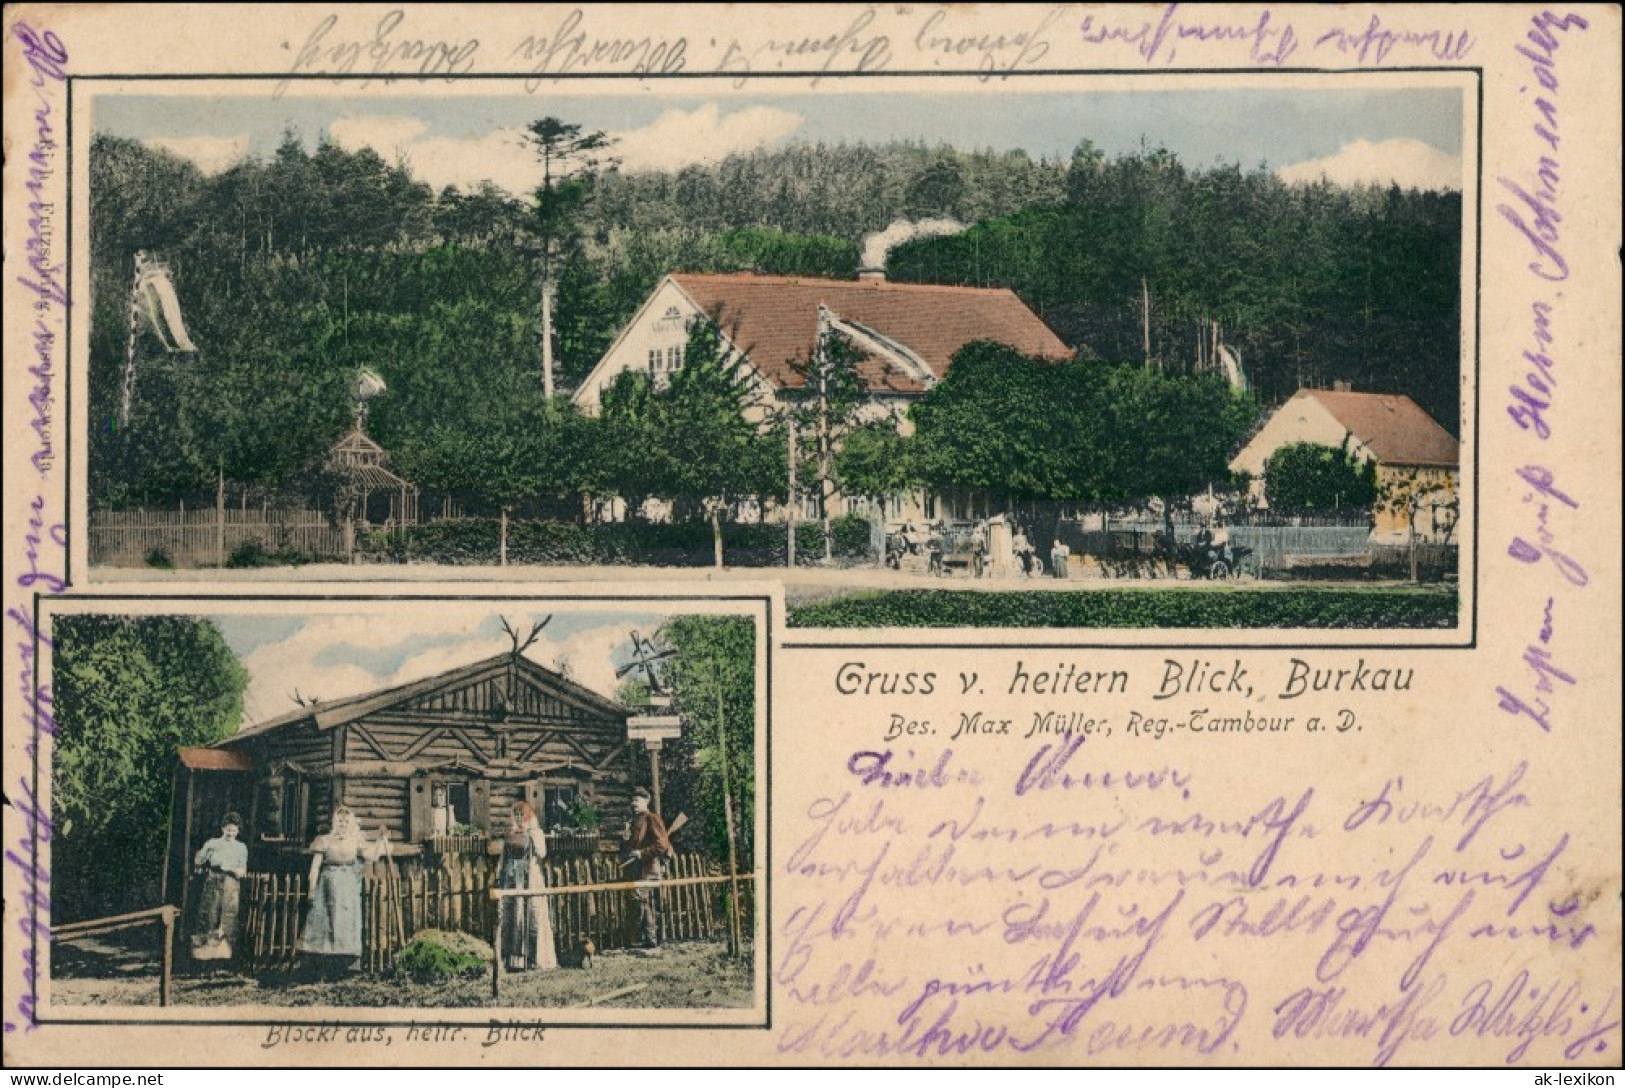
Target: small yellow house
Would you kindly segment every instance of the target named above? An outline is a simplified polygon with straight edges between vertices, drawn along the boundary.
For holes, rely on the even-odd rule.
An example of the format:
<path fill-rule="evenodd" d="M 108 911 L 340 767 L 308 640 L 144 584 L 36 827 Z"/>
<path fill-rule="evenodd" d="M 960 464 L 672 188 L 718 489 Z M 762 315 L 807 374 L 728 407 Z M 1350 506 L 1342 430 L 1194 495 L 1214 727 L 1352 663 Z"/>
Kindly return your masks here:
<path fill-rule="evenodd" d="M 1264 479 L 1268 460 L 1281 447 L 1301 442 L 1341 448 L 1346 441 L 1353 456 L 1376 464 L 1379 495 L 1373 511 L 1373 543 L 1405 544 L 1414 532 L 1417 540 L 1451 542 L 1459 513 L 1459 443 L 1408 396 L 1335 390 L 1301 389 L 1272 415 L 1265 425 L 1230 462 L 1231 472 L 1248 474 L 1252 480 L 1252 498 L 1257 505 L 1266 506 Z"/>

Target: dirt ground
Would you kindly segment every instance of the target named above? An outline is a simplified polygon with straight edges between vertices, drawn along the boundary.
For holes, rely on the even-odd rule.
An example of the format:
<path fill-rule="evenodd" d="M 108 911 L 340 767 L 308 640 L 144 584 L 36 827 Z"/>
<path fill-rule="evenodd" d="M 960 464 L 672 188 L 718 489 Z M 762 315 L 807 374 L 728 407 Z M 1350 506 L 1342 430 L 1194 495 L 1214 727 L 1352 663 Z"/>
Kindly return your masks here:
<path fill-rule="evenodd" d="M 1289 592 L 1308 587 L 1348 588 L 1406 584 L 1401 582 L 1333 580 L 1255 581 L 1209 581 L 1182 576 L 1171 578 L 1040 577 L 974 578 L 962 573 L 937 576 L 915 571 L 864 567 L 735 567 L 575 566 L 515 565 L 509 567 L 420 564 L 324 564 L 233 570 L 156 571 L 150 568 L 96 568 L 96 579 L 111 582 L 147 582 L 201 578 L 221 584 L 328 580 L 469 581 L 612 583 L 623 588 L 640 583 L 658 584 L 663 591 L 675 583 L 691 583 L 696 589 L 709 583 L 781 584 L 790 605 L 863 590 L 965 590 L 977 592 L 1072 592 L 1163 588 L 1174 585 L 1200 592 L 1223 592 L 1238 587 Z"/>
<path fill-rule="evenodd" d="M 740 959 L 729 958 L 721 942 L 687 942 L 667 945 L 652 953 L 635 950 L 601 953 L 590 968 L 563 967 L 550 971 L 505 974 L 500 1001 L 491 999 L 489 974 L 421 985 L 391 977 L 348 973 L 344 977 L 314 978 L 300 972 L 268 972 L 256 978 L 223 968 L 191 973 L 179 971 L 173 981 L 172 1004 L 183 1006 L 610 1008 L 749 1008 L 754 995 L 751 949 Z M 55 949 L 51 988 L 53 1004 L 84 1006 L 156 1006 L 158 999 L 157 955 L 149 942 L 120 942 L 111 938 L 79 941 Z"/>

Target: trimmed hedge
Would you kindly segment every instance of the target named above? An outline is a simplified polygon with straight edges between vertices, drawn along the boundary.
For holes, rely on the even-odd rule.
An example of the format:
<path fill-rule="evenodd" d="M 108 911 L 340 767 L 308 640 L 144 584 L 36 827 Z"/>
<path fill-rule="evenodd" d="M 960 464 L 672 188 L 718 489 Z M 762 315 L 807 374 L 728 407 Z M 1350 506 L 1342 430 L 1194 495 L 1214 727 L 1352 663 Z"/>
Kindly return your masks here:
<path fill-rule="evenodd" d="M 1450 628 L 1458 622 L 1459 602 L 1454 590 L 1398 588 L 1388 589 L 1285 589 L 1205 591 L 1185 589 L 1043 592 L 995 592 L 920 590 L 860 593 L 789 606 L 788 624 L 792 627 L 1063 627 L 1086 628 Z"/>
<path fill-rule="evenodd" d="M 712 531 L 709 522 L 580 524 L 554 521 L 514 520 L 509 522 L 508 555 L 509 564 L 709 566 L 714 563 Z M 410 529 L 404 542 L 399 533 L 373 533 L 361 543 L 364 554 L 383 562 L 425 562 L 462 565 L 498 563 L 500 555 L 500 523 L 496 518 L 430 522 Z M 730 566 L 782 566 L 786 560 L 786 530 L 782 524 L 723 524 L 724 562 Z M 835 559 L 849 565 L 871 561 L 869 522 L 861 517 L 846 517 L 832 522 Z M 822 561 L 824 547 L 822 523 L 798 523 L 796 534 L 798 565 Z"/>

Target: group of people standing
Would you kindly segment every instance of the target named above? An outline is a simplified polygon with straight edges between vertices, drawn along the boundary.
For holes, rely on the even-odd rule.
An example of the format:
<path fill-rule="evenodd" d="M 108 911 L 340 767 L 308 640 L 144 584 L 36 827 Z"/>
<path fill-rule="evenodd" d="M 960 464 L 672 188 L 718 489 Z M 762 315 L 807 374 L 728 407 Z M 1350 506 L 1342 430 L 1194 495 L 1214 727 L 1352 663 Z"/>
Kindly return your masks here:
<path fill-rule="evenodd" d="M 1012 547 L 1017 568 L 1024 577 L 1041 577 L 1044 572 L 1043 560 L 1023 529 L 1017 526 L 1013 536 Z M 1058 534 L 1052 542 L 1049 561 L 1051 574 L 1056 578 L 1064 580 L 1068 578 L 1071 549 Z"/>
<path fill-rule="evenodd" d="M 374 838 L 363 831 L 351 810 L 341 805 L 335 810 L 331 830 L 314 838 L 308 884 L 309 907 L 297 948 L 313 966 L 327 965 L 338 971 L 355 966 L 362 954 L 363 876 L 365 863 L 391 856 L 388 830 L 381 827 Z M 192 957 L 198 961 L 230 960 L 236 940 L 242 881 L 248 870 L 248 849 L 238 838 L 243 821 L 234 811 L 223 818 L 220 835 L 205 842 L 193 859 L 202 881 L 191 941 Z M 639 786 L 632 797 L 633 814 L 622 830 L 629 864 L 635 863 L 642 943 L 646 949 L 659 945 L 659 918 L 654 889 L 673 850 L 664 820 L 650 808 L 650 792 Z M 501 948 L 495 950 L 509 971 L 556 969 L 559 964 L 546 895 L 502 897 Z M 508 834 L 491 842 L 491 851 L 498 855 L 497 886 L 510 891 L 546 888 L 547 839 L 534 808 L 527 802 L 517 803 Z"/>

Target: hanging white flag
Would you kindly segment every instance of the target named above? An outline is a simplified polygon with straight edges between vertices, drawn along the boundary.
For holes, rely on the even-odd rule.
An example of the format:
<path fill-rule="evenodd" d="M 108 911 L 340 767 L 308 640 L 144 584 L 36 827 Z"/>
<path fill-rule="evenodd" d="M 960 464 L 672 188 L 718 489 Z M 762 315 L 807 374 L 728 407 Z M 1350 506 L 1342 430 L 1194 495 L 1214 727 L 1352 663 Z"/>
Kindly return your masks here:
<path fill-rule="evenodd" d="M 387 385 L 381 376 L 369 368 L 362 368 L 357 372 L 356 385 L 356 394 L 359 399 L 365 401 L 381 394 L 387 391 Z"/>
<path fill-rule="evenodd" d="M 197 352 L 197 348 L 188 335 L 182 319 L 178 298 L 167 268 L 143 252 L 137 252 L 136 257 L 136 275 L 135 292 L 151 330 L 169 351 Z"/>

